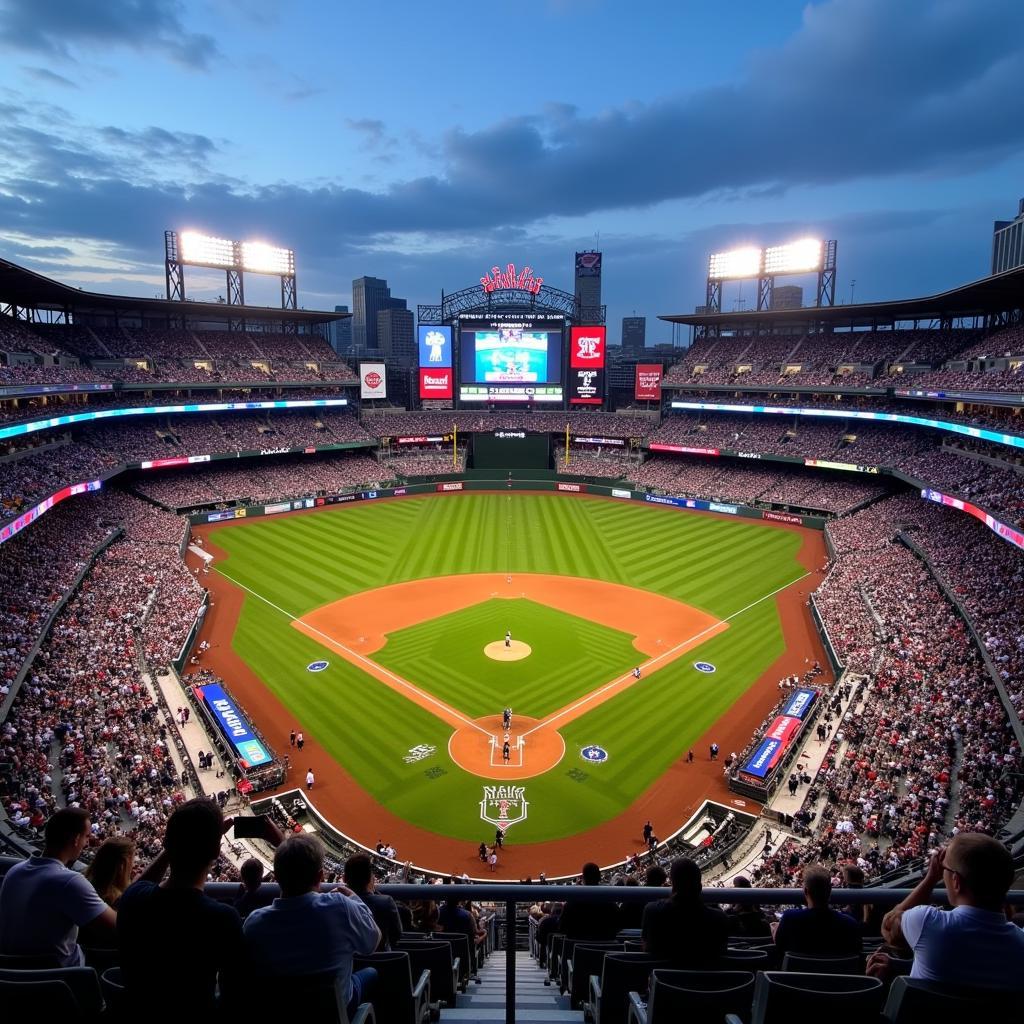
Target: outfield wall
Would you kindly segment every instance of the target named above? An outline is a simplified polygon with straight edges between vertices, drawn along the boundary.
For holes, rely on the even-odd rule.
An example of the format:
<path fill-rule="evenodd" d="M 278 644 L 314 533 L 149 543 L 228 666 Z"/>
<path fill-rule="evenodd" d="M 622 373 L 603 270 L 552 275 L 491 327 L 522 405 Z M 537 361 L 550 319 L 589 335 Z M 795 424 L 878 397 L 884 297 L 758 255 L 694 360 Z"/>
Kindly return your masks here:
<path fill-rule="evenodd" d="M 654 494 L 593 482 L 593 478 L 524 479 L 506 475 L 485 479 L 462 475 L 401 486 L 290 499 L 194 514 L 188 518 L 191 525 L 204 525 L 309 510 L 343 504 L 386 498 L 479 491 L 509 490 L 598 496 L 694 511 L 708 511 L 746 519 L 802 526 L 823 531 L 826 520 L 822 517 L 781 512 L 740 504 Z"/>

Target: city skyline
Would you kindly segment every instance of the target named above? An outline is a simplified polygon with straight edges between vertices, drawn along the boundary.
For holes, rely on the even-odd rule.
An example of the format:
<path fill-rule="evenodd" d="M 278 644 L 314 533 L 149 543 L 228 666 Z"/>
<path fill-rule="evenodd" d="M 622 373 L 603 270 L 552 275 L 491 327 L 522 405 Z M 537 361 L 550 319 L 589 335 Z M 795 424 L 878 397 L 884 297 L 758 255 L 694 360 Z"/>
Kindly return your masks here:
<path fill-rule="evenodd" d="M 738 2 L 727 20 L 709 6 L 646 2 L 624 14 L 612 0 L 525 0 L 512 11 L 447 2 L 425 9 L 409 0 L 395 0 L 376 11 L 334 12 L 301 1 L 285 12 L 260 0 L 234 0 L 213 6 L 190 0 L 112 0 L 93 10 L 67 0 L 0 0 L 0 101 L 4 112 L 0 161 L 0 256 L 86 289 L 144 295 L 163 294 L 162 233 L 168 227 L 266 241 L 296 249 L 299 305 L 323 309 L 353 303 L 352 280 L 381 277 L 412 307 L 474 283 L 494 265 L 528 265 L 550 285 L 573 291 L 573 252 L 593 248 L 603 251 L 602 297 L 614 336 L 623 316 L 646 316 L 648 345 L 670 339 L 671 328 L 655 318 L 702 304 L 707 254 L 741 244 L 772 245 L 809 234 L 839 240 L 837 302 L 879 300 L 942 291 L 989 273 L 993 221 L 1012 218 L 1023 190 L 1024 6 L 1007 0 L 887 3 L 880 0 Z M 526 50 L 495 50 L 510 20 L 528 27 Z M 213 298 L 224 291 L 220 275 L 189 275 L 190 294 Z M 274 282 L 247 279 L 248 301 L 275 305 Z"/>

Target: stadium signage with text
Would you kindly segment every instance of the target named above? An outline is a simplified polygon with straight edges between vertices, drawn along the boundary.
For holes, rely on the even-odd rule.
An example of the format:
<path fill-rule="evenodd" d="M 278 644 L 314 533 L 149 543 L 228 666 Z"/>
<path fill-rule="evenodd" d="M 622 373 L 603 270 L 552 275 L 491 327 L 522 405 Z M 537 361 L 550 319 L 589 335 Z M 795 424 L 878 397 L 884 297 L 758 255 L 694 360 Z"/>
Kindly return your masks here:
<path fill-rule="evenodd" d="M 531 267 L 526 266 L 517 274 L 515 263 L 508 263 L 504 272 L 497 266 L 493 266 L 488 274 L 480 278 L 481 285 L 486 295 L 498 290 L 522 290 L 534 295 L 539 294 L 543 283 L 543 278 L 535 278 Z"/>
<path fill-rule="evenodd" d="M 568 483 L 560 482 L 555 486 L 558 491 L 574 493 L 580 493 L 585 490 L 585 486 L 577 483 Z"/>
<path fill-rule="evenodd" d="M 437 484 L 436 489 L 439 492 L 446 492 L 461 491 L 465 488 L 463 482 L 459 481 L 457 482 L 446 482 Z"/>
<path fill-rule="evenodd" d="M 618 447 L 624 447 L 626 443 L 625 439 L 621 438 L 589 437 L 585 437 L 571 436 L 571 442 L 578 444 Z"/>
<path fill-rule="evenodd" d="M 806 718 L 813 706 L 818 696 L 818 692 L 812 689 L 800 688 L 795 692 L 790 701 L 782 712 L 783 716 L 800 719 Z"/>
<path fill-rule="evenodd" d="M 663 369 L 662 364 L 637 363 L 635 374 L 635 399 L 661 401 L 661 386 Z"/>
<path fill-rule="evenodd" d="M 602 369 L 605 365 L 606 339 L 606 328 L 602 326 L 595 326 L 583 327 L 576 326 L 571 328 L 570 335 L 570 367 L 576 368 Z"/>
<path fill-rule="evenodd" d="M 926 488 L 921 490 L 921 496 L 926 500 L 958 509 L 965 512 L 983 523 L 991 530 L 1003 539 L 1019 548 L 1024 549 L 1024 533 L 996 519 L 983 509 L 972 503 L 936 490 Z"/>
<path fill-rule="evenodd" d="M 381 362 L 366 362 L 360 364 L 360 397 L 365 400 L 382 399 L 387 397 L 386 376 L 386 365 Z"/>
<path fill-rule="evenodd" d="M 70 497 L 84 493 L 100 490 L 103 482 L 99 480 L 94 480 L 70 485 L 65 487 L 51 495 L 4 526 L 0 530 L 0 544 L 10 539 L 56 505 Z"/>
<path fill-rule="evenodd" d="M 449 368 L 425 368 L 421 367 L 419 371 L 419 395 L 421 400 L 453 399 L 454 387 L 453 369 Z"/>
<path fill-rule="evenodd" d="M 568 382 L 570 401 L 570 405 L 602 405 L 604 400 L 604 370 L 599 368 L 570 368 Z"/>
<path fill-rule="evenodd" d="M 720 456 L 720 450 L 716 448 L 700 448 L 654 442 L 648 445 L 649 450 L 654 451 L 662 451 L 683 454 L 694 454 L 714 456 Z"/>
<path fill-rule="evenodd" d="M 797 525 L 802 525 L 802 518 L 797 515 L 766 510 L 762 512 L 762 519 Z"/>
<path fill-rule="evenodd" d="M 216 684 L 205 684 L 193 687 L 194 695 L 206 705 L 219 728 L 234 750 L 245 767 L 255 767 L 273 760 L 263 745 L 253 733 L 246 718 L 237 708 L 222 687 Z"/>

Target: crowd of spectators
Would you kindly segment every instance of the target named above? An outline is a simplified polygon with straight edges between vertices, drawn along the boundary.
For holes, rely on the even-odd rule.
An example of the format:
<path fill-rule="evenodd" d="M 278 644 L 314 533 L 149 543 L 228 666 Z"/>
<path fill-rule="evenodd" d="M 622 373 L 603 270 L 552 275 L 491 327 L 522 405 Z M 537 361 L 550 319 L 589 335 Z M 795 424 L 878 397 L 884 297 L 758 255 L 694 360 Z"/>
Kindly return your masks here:
<path fill-rule="evenodd" d="M 381 461 L 388 476 L 400 477 L 437 476 L 464 473 L 466 466 L 467 451 L 465 447 L 458 447 L 454 461 L 451 451 L 444 451 L 439 449 L 410 451 L 401 449 L 398 455 Z"/>
<path fill-rule="evenodd" d="M 434 436 L 451 434 L 454 425 L 461 432 L 516 429 L 537 432 L 564 433 L 568 425 L 571 434 L 583 436 L 605 436 L 617 438 L 645 437 L 657 427 L 657 421 L 646 417 L 587 411 L 446 411 L 436 410 L 413 412 L 381 409 L 363 411 L 362 424 L 374 437 Z"/>

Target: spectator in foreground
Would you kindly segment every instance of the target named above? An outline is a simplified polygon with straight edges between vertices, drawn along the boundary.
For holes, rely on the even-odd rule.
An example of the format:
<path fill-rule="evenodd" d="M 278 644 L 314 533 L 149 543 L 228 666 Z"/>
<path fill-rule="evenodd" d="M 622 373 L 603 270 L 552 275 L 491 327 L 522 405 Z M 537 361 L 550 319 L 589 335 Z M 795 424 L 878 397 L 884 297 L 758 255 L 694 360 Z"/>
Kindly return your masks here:
<path fill-rule="evenodd" d="M 394 898 L 374 892 L 374 880 L 370 858 L 367 854 L 360 853 L 348 858 L 344 868 L 344 881 L 360 900 L 369 907 L 381 935 L 378 950 L 389 950 L 395 948 L 401 937 L 402 923 Z"/>
<path fill-rule="evenodd" d="M 701 876 L 699 866 L 690 858 L 679 858 L 672 862 L 670 869 L 672 897 L 647 904 L 643 915 L 642 936 L 644 951 L 658 959 L 667 960 L 676 969 L 698 969 L 716 966 L 726 952 L 729 931 L 727 915 L 719 909 L 706 906 L 701 899 Z"/>
<path fill-rule="evenodd" d="M 124 891 L 130 886 L 135 857 L 135 843 L 128 837 L 115 837 L 105 841 L 96 852 L 91 863 L 84 873 L 100 897 L 110 906 L 116 908 Z"/>
<path fill-rule="evenodd" d="M 753 904 L 734 904 L 725 911 L 729 922 L 729 935 L 739 937 L 770 937 L 771 933 L 769 921 L 759 905 Z M 738 875 L 733 880 L 733 887 L 747 889 L 753 888 L 750 881 L 745 875 Z"/>
<path fill-rule="evenodd" d="M 784 912 L 775 932 L 774 941 L 780 956 L 788 952 L 821 957 L 852 955 L 861 953 L 861 931 L 859 923 L 848 915 L 830 908 L 831 879 L 827 870 L 818 864 L 804 869 L 803 883 L 806 907 L 790 909 Z"/>
<path fill-rule="evenodd" d="M 239 869 L 242 885 L 239 895 L 235 899 L 233 906 L 243 921 L 255 910 L 269 905 L 272 901 L 272 897 L 265 891 L 260 891 L 264 878 L 264 865 L 257 857 L 251 857 L 242 863 Z"/>
<path fill-rule="evenodd" d="M 84 964 L 84 957 L 77 941 L 79 928 L 92 924 L 96 936 L 113 936 L 118 914 L 104 901 L 85 877 L 68 867 L 77 860 L 92 834 L 89 812 L 76 808 L 66 808 L 55 812 L 45 824 L 43 851 L 13 866 L 7 873 L 0 889 L 0 953 L 7 955 L 53 957 L 56 966 L 79 966 Z"/>
<path fill-rule="evenodd" d="M 222 997 L 229 998 L 240 990 L 244 961 L 240 918 L 232 907 L 213 900 L 203 892 L 211 868 L 219 855 L 222 837 L 233 821 L 225 818 L 215 800 L 200 798 L 185 802 L 173 812 L 167 822 L 163 849 L 140 878 L 123 893 L 118 913 L 118 943 L 127 1004 L 133 1019 L 188 1020 L 209 1018 L 216 1013 L 218 980 Z"/>
<path fill-rule="evenodd" d="M 270 906 L 253 911 L 244 924 L 245 944 L 253 967 L 258 974 L 282 977 L 301 975 L 336 973 L 339 987 L 344 994 L 350 1018 L 372 991 L 378 973 L 372 967 L 353 972 L 353 955 L 373 953 L 381 937 L 370 908 L 346 885 L 325 893 L 317 890 L 324 879 L 324 848 L 319 838 L 301 832 L 285 839 L 275 853 L 274 872 L 283 894 Z"/>
<path fill-rule="evenodd" d="M 614 937 L 619 929 L 617 907 L 611 903 L 604 904 L 582 897 L 567 899 L 561 915 L 559 930 L 569 938 L 596 939 L 609 939 Z M 587 886 L 600 886 L 600 869 L 596 863 L 588 862 L 582 867 L 582 885 Z"/>
<path fill-rule="evenodd" d="M 932 858 L 924 878 L 908 897 L 885 916 L 882 927 L 883 938 L 892 946 L 906 946 L 915 954 L 910 977 L 950 984 L 1004 990 L 1024 990 L 1024 932 L 1007 919 L 1002 906 L 1014 876 L 1012 857 L 1004 845 L 981 833 L 959 833 L 944 850 L 939 850 Z M 944 878 L 947 899 L 954 909 L 948 912 L 929 905 L 933 889 Z M 889 965 L 887 954 L 876 953 L 868 960 L 868 974 L 885 975 Z"/>

